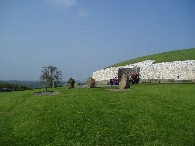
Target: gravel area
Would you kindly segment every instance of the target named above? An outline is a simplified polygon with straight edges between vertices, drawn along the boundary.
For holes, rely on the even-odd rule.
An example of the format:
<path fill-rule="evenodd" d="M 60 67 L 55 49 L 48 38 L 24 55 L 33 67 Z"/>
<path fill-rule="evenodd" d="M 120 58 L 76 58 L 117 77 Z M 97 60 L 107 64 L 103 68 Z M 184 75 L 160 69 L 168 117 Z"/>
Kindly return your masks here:
<path fill-rule="evenodd" d="M 33 95 L 35 96 L 39 96 L 50 95 L 54 95 L 59 94 L 59 92 L 53 91 L 50 91 L 46 92 L 37 92 Z"/>

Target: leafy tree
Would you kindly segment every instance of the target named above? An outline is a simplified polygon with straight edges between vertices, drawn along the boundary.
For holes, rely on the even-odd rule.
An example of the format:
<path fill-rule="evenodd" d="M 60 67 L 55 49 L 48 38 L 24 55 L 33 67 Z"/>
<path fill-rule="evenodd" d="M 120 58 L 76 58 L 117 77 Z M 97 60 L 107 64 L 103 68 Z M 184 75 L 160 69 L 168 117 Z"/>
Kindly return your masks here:
<path fill-rule="evenodd" d="M 57 67 L 51 66 L 52 65 L 45 67 L 43 67 L 41 77 L 40 75 L 40 80 L 41 84 L 45 86 L 47 92 L 47 87 L 55 87 L 55 85 L 61 81 L 63 77 L 62 74 L 62 72 L 60 71 L 58 71 Z"/>

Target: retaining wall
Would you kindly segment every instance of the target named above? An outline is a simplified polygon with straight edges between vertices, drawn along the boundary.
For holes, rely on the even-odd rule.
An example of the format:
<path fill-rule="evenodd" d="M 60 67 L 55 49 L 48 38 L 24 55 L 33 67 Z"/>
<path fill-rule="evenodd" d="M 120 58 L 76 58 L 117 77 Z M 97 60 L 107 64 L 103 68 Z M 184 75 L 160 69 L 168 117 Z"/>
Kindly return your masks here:
<path fill-rule="evenodd" d="M 142 62 L 141 62 L 124 66 L 117 67 L 113 67 L 99 70 L 95 72 L 93 72 L 92 76 L 96 81 L 97 83 L 104 84 L 108 84 L 110 79 L 114 78 L 115 77 L 120 77 L 123 73 L 130 76 L 131 72 L 139 72 L 140 76 L 140 81 L 141 83 L 145 82 L 164 83 L 171 83 L 175 82 L 177 76 L 179 76 L 180 82 L 186 83 L 195 82 L 195 60 L 178 61 L 170 62 L 165 62 L 153 64 L 155 60 L 147 60 Z"/>

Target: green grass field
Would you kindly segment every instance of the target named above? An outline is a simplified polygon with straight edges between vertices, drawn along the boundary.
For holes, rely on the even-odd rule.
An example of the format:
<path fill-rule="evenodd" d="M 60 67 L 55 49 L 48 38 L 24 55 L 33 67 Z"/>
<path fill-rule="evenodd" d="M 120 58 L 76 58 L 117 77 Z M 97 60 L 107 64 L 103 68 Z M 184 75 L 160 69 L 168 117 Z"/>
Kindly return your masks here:
<path fill-rule="evenodd" d="M 192 146 L 195 145 L 195 84 L 139 84 L 137 85 L 132 85 L 130 90 L 122 91 L 115 91 L 106 90 L 111 87 L 104 87 L 91 89 L 81 88 L 68 89 L 65 87 L 55 88 L 54 90 L 59 92 L 59 95 L 47 96 L 34 96 L 34 93 L 45 89 L 39 89 L 26 91 L 8 92 L 10 93 L 2 92 L 0 94 L 0 146 L 11 146 L 16 145 L 20 146 L 43 145 L 77 145 L 75 146 L 96 145 L 114 146 L 123 145 L 173 145 L 177 146 L 186 145 Z"/>

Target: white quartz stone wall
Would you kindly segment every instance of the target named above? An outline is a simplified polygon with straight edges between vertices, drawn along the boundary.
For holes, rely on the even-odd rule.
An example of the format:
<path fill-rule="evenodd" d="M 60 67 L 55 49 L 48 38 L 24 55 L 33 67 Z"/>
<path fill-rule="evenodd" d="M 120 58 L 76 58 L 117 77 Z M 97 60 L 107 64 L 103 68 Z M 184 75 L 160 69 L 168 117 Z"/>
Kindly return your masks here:
<path fill-rule="evenodd" d="M 99 70 L 95 72 L 93 72 L 92 77 L 97 81 L 102 81 L 111 79 L 117 76 L 119 68 L 133 68 L 140 67 L 140 79 L 177 79 L 175 78 L 179 75 L 181 80 L 194 80 L 195 78 L 195 60 L 178 61 L 170 62 L 165 62 L 153 64 L 155 60 L 147 60 L 142 62 L 141 62 L 124 66 L 117 67 L 113 67 Z"/>

